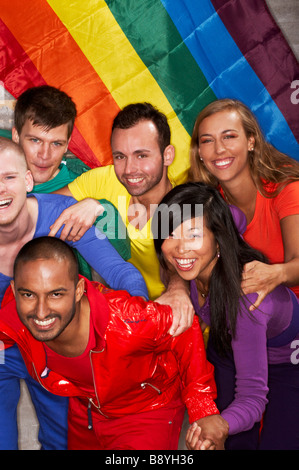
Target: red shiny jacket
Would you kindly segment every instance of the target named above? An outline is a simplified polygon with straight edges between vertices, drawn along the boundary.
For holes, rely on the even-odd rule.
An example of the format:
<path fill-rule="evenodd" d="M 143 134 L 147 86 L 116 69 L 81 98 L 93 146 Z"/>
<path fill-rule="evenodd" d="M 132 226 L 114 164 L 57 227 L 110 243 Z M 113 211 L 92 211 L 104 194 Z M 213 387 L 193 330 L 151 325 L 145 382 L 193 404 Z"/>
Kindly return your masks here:
<path fill-rule="evenodd" d="M 95 329 L 96 348 L 89 353 L 94 379 L 94 395 L 89 396 L 66 378 L 46 369 L 46 359 L 43 343 L 34 339 L 17 315 L 15 301 L 9 289 L 5 295 L 0 313 L 0 338 L 7 348 L 17 342 L 29 372 L 41 385 L 54 394 L 72 397 L 80 397 L 93 405 L 103 415 L 110 418 L 156 409 L 162 407 L 181 396 L 188 409 L 190 423 L 207 415 L 219 413 L 214 401 L 216 390 L 212 366 L 206 359 L 204 344 L 198 321 L 195 317 L 192 327 L 175 339 L 167 333 L 172 323 L 172 308 L 151 301 L 147 302 L 138 297 L 132 297 L 125 291 L 109 291 L 105 293 L 100 292 L 101 285 L 86 280 L 86 292 Z"/>

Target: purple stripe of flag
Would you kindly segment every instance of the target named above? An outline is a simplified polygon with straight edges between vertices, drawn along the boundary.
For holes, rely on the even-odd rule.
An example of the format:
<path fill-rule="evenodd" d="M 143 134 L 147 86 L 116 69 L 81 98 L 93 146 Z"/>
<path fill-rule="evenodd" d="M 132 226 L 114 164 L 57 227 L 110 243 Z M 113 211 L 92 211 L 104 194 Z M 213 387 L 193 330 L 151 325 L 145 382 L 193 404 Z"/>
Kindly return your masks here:
<path fill-rule="evenodd" d="M 236 1 L 226 0 L 211 0 L 212 4 L 242 53 L 270 94 L 285 117 L 296 139 L 299 143 L 299 104 L 292 103 L 291 96 L 295 90 L 291 87 L 293 82 L 299 79 L 299 64 L 278 26 L 275 22 L 264 1 L 260 0 L 240 0 Z M 235 21 L 237 17 L 240 21 Z"/>

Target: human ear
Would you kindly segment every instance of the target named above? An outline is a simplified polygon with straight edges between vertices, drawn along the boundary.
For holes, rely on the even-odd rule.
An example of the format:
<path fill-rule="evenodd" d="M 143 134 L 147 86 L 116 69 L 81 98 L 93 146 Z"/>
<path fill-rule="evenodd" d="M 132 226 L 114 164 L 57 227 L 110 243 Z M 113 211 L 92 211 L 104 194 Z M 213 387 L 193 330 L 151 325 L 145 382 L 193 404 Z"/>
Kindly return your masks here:
<path fill-rule="evenodd" d="M 175 157 L 175 150 L 173 145 L 169 145 L 165 148 L 163 156 L 164 160 L 164 166 L 169 166 L 172 164 Z"/>
<path fill-rule="evenodd" d="M 85 289 L 85 280 L 82 278 L 80 278 L 76 286 L 76 302 L 79 302 L 81 299 L 84 293 Z"/>
<path fill-rule="evenodd" d="M 252 136 L 248 138 L 248 151 L 253 151 L 254 149 L 255 142 L 255 138 Z"/>
<path fill-rule="evenodd" d="M 13 127 L 12 130 L 12 141 L 18 144 L 19 144 L 19 135 L 15 127 Z"/>
<path fill-rule="evenodd" d="M 11 280 L 10 283 L 11 288 L 14 295 L 15 297 L 15 287 L 14 280 Z"/>
<path fill-rule="evenodd" d="M 33 188 L 34 184 L 33 178 L 32 174 L 30 170 L 27 170 L 25 176 L 26 191 L 29 192 L 31 192 Z"/>
<path fill-rule="evenodd" d="M 65 149 L 64 154 L 68 151 L 68 147 L 71 140 L 71 135 L 67 141 Z"/>
<path fill-rule="evenodd" d="M 203 158 L 201 156 L 200 152 L 200 148 L 198 145 L 197 150 L 198 156 L 200 161 L 203 163 Z"/>

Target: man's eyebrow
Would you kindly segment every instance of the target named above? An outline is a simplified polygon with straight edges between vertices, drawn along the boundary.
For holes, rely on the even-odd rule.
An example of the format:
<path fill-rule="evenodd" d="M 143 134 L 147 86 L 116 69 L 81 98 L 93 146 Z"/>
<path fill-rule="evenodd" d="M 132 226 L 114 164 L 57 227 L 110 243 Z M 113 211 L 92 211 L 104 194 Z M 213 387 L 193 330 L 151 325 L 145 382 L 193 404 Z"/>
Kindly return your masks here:
<path fill-rule="evenodd" d="M 1 172 L 1 175 L 5 176 L 8 175 L 17 175 L 20 173 L 17 171 L 3 171 L 5 172 Z"/>
<path fill-rule="evenodd" d="M 49 294 L 56 292 L 67 292 L 67 289 L 62 287 L 58 287 L 57 289 L 54 289 L 46 293 Z M 35 292 L 25 287 L 20 286 L 20 287 L 17 288 L 18 293 L 19 292 L 24 291 L 29 292 L 34 294 Z"/>
<path fill-rule="evenodd" d="M 38 140 L 43 140 L 43 138 L 42 137 L 38 137 L 37 135 L 29 133 L 25 134 L 24 137 L 29 138 L 27 137 L 31 138 L 34 138 Z M 59 142 L 66 143 L 67 141 L 67 139 L 59 138 L 55 139 L 53 139 L 50 141 L 55 142 Z"/>
<path fill-rule="evenodd" d="M 151 151 L 150 149 L 144 148 L 140 148 L 142 149 L 138 149 L 133 152 L 135 154 L 142 153 L 146 152 L 146 153 Z"/>
<path fill-rule="evenodd" d="M 150 149 L 144 148 L 140 148 L 142 149 L 137 149 L 133 151 L 134 152 L 132 153 L 137 155 L 141 153 L 150 153 L 151 151 Z M 126 154 L 120 151 L 116 150 L 112 152 L 113 156 L 117 155 L 121 155 L 125 156 Z"/>
<path fill-rule="evenodd" d="M 54 289 L 48 292 L 48 294 L 56 293 L 59 292 L 63 292 L 61 293 L 66 292 L 68 292 L 68 289 L 60 287 L 61 288 Z"/>

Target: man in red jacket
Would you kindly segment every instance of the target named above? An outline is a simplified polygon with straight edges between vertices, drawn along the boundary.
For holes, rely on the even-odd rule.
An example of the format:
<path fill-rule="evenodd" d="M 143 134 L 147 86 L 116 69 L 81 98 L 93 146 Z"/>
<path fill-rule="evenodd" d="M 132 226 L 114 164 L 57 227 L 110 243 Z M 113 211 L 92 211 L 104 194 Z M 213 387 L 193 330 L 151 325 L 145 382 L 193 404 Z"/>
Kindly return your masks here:
<path fill-rule="evenodd" d="M 172 320 L 171 307 L 145 301 L 139 297 L 132 297 L 125 291 L 100 292 L 100 284 L 91 282 L 78 275 L 77 261 L 71 249 L 61 240 L 49 236 L 32 240 L 20 250 L 14 265 L 14 280 L 11 284 L 13 293 L 6 292 L 0 316 L 0 338 L 8 347 L 13 342 L 17 342 L 30 374 L 52 393 L 70 397 L 69 420 L 69 449 L 85 449 L 126 450 L 131 449 L 176 450 L 186 405 L 191 423 L 196 422 L 201 428 L 199 447 L 213 449 L 222 449 L 228 431 L 226 423 L 221 417 L 214 402 L 216 394 L 212 365 L 207 362 L 201 331 L 196 318 L 189 330 L 175 338 L 168 333 Z"/>

